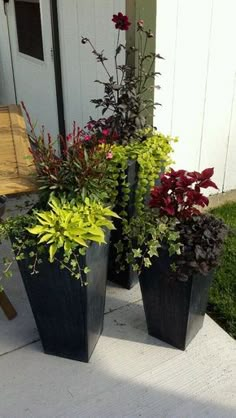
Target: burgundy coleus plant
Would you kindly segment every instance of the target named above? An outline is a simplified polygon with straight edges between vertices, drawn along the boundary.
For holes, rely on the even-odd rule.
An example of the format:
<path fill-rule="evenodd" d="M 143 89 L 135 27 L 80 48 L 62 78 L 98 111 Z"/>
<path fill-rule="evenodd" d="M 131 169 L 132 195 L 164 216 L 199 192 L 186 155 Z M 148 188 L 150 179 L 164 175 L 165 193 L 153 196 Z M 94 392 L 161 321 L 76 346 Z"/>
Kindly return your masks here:
<path fill-rule="evenodd" d="M 150 207 L 159 209 L 161 216 L 165 215 L 178 218 L 179 220 L 187 219 L 195 215 L 199 215 L 200 213 L 198 206 L 204 207 L 209 204 L 209 200 L 201 191 L 201 189 L 206 189 L 210 187 L 217 189 L 216 184 L 211 179 L 214 173 L 214 168 L 207 168 L 201 172 L 193 171 L 192 173 L 185 170 L 176 170 L 170 169 L 170 172 L 161 175 L 160 180 L 161 184 L 153 188 L 151 192 L 151 199 L 149 203 Z"/>

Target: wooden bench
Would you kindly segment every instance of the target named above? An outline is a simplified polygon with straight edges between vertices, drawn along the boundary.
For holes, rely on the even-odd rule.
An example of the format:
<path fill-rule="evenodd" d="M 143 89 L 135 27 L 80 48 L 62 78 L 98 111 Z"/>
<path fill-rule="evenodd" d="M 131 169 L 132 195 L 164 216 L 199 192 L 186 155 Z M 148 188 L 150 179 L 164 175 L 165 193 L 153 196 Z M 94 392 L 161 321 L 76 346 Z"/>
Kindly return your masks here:
<path fill-rule="evenodd" d="M 37 189 L 35 178 L 35 168 L 32 157 L 29 150 L 30 145 L 27 134 L 25 123 L 20 106 L 16 105 L 11 105 L 9 106 L 0 106 L 0 195 L 9 195 L 35 192 Z M 9 320 L 14 318 L 17 314 L 5 292 L 0 292 L 0 306 Z"/>
<path fill-rule="evenodd" d="M 35 168 L 32 157 L 29 151 L 29 142 L 24 119 L 21 110 L 20 106 L 14 105 L 8 106 L 0 106 L 0 194 L 5 195 L 34 192 L 37 188 L 34 176 L 35 172 Z"/>

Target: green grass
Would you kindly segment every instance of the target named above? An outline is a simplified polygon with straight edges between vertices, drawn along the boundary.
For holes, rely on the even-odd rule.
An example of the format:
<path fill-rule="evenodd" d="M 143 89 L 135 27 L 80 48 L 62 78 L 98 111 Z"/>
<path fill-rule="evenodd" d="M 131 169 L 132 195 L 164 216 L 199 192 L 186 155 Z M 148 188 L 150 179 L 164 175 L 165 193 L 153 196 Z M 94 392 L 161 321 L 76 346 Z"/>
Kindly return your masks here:
<path fill-rule="evenodd" d="M 224 247 L 223 255 L 221 259 L 220 265 L 216 271 L 212 287 L 210 291 L 208 310 L 208 314 L 226 330 L 232 337 L 236 338 L 236 231 L 236 203 L 228 203 L 224 205 L 211 210 L 210 212 L 217 217 L 221 218 L 232 230 L 225 242 Z"/>

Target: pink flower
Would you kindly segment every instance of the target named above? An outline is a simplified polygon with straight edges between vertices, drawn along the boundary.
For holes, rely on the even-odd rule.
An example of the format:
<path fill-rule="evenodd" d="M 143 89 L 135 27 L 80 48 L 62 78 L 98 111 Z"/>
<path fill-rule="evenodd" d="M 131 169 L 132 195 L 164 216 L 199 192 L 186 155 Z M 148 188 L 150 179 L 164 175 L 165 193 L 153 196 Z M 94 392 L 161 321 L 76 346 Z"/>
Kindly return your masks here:
<path fill-rule="evenodd" d="M 137 23 L 138 27 L 138 28 L 142 28 L 144 25 L 144 20 L 140 19 L 139 19 Z"/>
<path fill-rule="evenodd" d="M 72 139 L 72 134 L 71 133 L 66 136 L 66 140 L 69 141 Z"/>
<path fill-rule="evenodd" d="M 84 138 L 85 141 L 90 141 L 91 140 L 91 136 L 89 135 L 85 135 Z"/>
<path fill-rule="evenodd" d="M 110 150 L 106 155 L 106 159 L 108 159 L 109 160 L 113 158 L 113 154 Z"/>
<path fill-rule="evenodd" d="M 104 136 L 109 136 L 110 132 L 110 130 L 108 129 L 104 129 L 103 128 L 102 133 Z"/>

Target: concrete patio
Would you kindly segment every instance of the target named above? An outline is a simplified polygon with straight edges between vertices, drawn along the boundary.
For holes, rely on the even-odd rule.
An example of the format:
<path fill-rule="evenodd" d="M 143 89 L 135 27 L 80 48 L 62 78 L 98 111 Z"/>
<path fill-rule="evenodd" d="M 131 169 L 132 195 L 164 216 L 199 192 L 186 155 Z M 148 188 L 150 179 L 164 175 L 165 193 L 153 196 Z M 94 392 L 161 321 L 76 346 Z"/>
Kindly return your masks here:
<path fill-rule="evenodd" d="M 14 321 L 8 321 L 0 310 L 0 418 L 31 418 L 132 417 L 189 418 L 232 418 L 236 416 L 236 345 L 234 340 L 207 316 L 203 328 L 184 353 L 147 335 L 147 333 L 139 286 L 127 291 L 108 283 L 104 330 L 89 364 L 82 363 L 46 355 L 43 351 L 17 266 L 14 265 L 14 278 L 7 282 L 5 289 L 19 314 Z M 10 250 L 8 242 L 1 249 L 1 254 Z"/>

